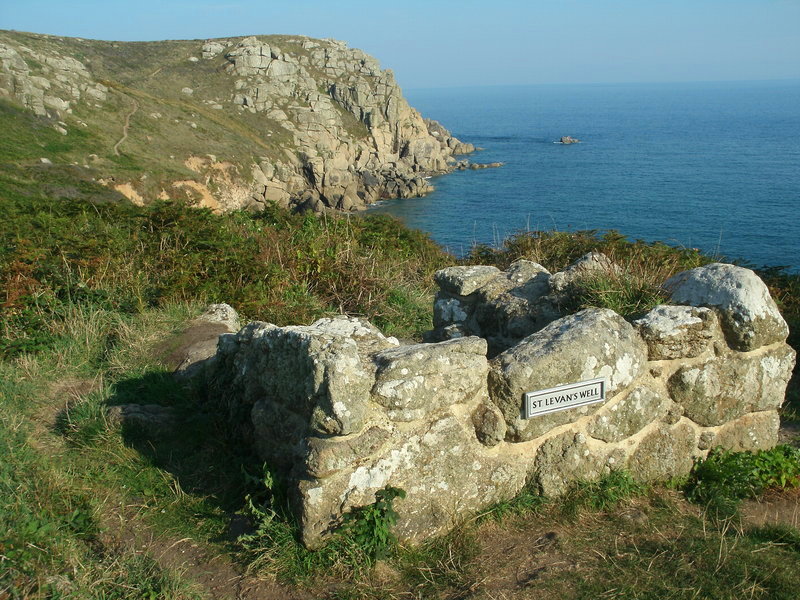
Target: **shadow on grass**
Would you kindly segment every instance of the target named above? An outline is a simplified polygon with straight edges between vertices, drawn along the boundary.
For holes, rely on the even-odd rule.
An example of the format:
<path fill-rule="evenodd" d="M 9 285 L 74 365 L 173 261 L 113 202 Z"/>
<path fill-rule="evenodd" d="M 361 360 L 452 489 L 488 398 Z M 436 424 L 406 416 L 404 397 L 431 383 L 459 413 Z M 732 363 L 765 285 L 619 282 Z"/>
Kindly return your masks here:
<path fill-rule="evenodd" d="M 253 492 L 253 474 L 263 473 L 263 465 L 243 440 L 236 440 L 226 424 L 224 415 L 215 410 L 199 388 L 177 382 L 169 372 L 153 371 L 142 376 L 122 380 L 116 383 L 106 406 L 133 407 L 134 418 L 121 420 L 122 442 L 137 451 L 146 462 L 157 469 L 170 473 L 179 487 L 177 495 L 186 494 L 203 499 L 204 506 L 226 513 L 232 522 L 225 541 L 233 541 L 244 529 L 234 514 L 242 508 L 247 494 Z"/>

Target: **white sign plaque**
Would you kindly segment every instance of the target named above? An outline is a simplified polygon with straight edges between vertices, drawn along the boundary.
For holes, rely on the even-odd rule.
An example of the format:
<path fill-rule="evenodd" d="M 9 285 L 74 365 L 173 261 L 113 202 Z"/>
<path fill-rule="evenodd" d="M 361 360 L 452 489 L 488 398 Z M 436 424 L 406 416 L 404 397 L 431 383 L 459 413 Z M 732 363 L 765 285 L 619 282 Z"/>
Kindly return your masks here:
<path fill-rule="evenodd" d="M 563 385 L 544 390 L 525 393 L 524 398 L 524 415 L 526 419 L 536 416 L 592 404 L 604 401 L 606 392 L 606 382 L 605 377 L 576 383 Z"/>

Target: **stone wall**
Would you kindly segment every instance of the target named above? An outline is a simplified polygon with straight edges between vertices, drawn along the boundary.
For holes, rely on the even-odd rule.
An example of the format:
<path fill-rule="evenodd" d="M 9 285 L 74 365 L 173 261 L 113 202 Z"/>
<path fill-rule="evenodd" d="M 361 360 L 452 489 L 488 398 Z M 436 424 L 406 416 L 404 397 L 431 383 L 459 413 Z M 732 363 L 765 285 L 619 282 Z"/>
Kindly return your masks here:
<path fill-rule="evenodd" d="M 364 321 L 346 317 L 320 320 L 309 326 L 280 328 L 266 323 L 251 323 L 236 334 L 222 335 L 210 374 L 212 388 L 262 457 L 287 478 L 307 546 L 317 545 L 348 509 L 373 502 L 375 492 L 387 485 L 403 488 L 408 496 L 395 504 L 401 517 L 395 532 L 404 540 L 419 540 L 446 530 L 461 518 L 494 502 L 512 497 L 530 480 L 543 494 L 558 495 L 572 480 L 595 478 L 614 469 L 627 468 L 638 480 L 653 481 L 687 473 L 695 460 L 717 445 L 737 450 L 768 448 L 777 442 L 778 413 L 795 360 L 795 353 L 785 342 L 788 330 L 764 284 L 751 270 L 720 263 L 683 272 L 664 283 L 672 300 L 630 323 L 609 309 L 587 309 L 564 317 L 559 314 L 565 296 L 580 276 L 598 269 L 616 269 L 601 255 L 588 255 L 562 273 L 551 274 L 535 263 L 520 260 L 503 273 L 492 267 L 450 267 L 435 275 L 441 290 L 435 305 L 438 343 L 401 345 Z M 524 393 L 603 377 L 607 394 L 604 402 L 526 419 L 522 412 Z"/>

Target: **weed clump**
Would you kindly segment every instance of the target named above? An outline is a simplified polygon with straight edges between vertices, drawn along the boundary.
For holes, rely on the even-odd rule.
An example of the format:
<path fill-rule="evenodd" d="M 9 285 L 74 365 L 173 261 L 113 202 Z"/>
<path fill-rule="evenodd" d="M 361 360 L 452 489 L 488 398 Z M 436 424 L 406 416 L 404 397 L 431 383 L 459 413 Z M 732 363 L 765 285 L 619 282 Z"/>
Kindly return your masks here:
<path fill-rule="evenodd" d="M 405 498 L 406 491 L 388 485 L 377 492 L 375 502 L 355 509 L 345 515 L 340 525 L 320 548 L 309 550 L 297 540 L 298 529 L 279 478 L 265 464 L 263 476 L 257 477 L 244 473 L 254 491 L 246 497 L 245 513 L 254 525 L 253 531 L 239 537 L 237 542 L 243 550 L 250 571 L 296 582 L 307 580 L 313 576 L 336 574 L 342 577 L 357 577 L 370 569 L 376 562 L 393 554 L 397 549 L 397 539 L 391 530 L 399 518 L 392 504 L 398 498 Z"/>
<path fill-rule="evenodd" d="M 723 514 L 733 513 L 741 500 L 758 496 L 768 489 L 794 487 L 800 485 L 800 449 L 784 445 L 780 445 L 770 450 L 735 452 L 718 448 L 712 451 L 705 460 L 699 461 L 694 465 L 684 489 L 688 499 L 696 503 L 707 505 Z"/>

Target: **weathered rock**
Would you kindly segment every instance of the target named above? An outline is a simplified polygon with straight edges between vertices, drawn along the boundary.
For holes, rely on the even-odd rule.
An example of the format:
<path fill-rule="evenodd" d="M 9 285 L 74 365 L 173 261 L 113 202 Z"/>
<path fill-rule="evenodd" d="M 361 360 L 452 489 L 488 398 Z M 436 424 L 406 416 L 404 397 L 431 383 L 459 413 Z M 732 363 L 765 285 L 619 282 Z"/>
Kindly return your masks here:
<path fill-rule="evenodd" d="M 557 306 L 548 295 L 550 291 L 548 271 L 537 263 L 526 260 L 517 260 L 504 273 L 493 267 L 453 267 L 437 272 L 435 279 L 441 290 L 436 297 L 434 305 L 434 339 L 451 339 L 456 336 L 467 335 L 478 335 L 487 339 L 489 346 L 489 356 L 494 356 L 561 316 Z"/>
<path fill-rule="evenodd" d="M 169 434 L 174 428 L 176 424 L 176 415 L 173 408 L 152 404 L 124 404 L 110 407 L 106 410 L 106 419 L 112 425 L 130 428 L 150 436 L 160 436 Z"/>
<path fill-rule="evenodd" d="M 618 442 L 637 433 L 651 423 L 660 419 L 666 415 L 670 407 L 671 401 L 649 387 L 637 387 L 624 397 L 598 410 L 587 426 L 587 433 L 597 439 L 607 442 Z"/>
<path fill-rule="evenodd" d="M 565 144 L 569 144 L 578 143 L 581 141 L 579 140 L 570 136 L 564 136 L 559 139 L 560 143 Z"/>
<path fill-rule="evenodd" d="M 254 117 L 238 123 L 269 142 L 270 161 L 275 168 L 271 176 L 246 177 L 253 172 L 246 158 L 239 159 L 237 174 L 212 169 L 206 178 L 215 184 L 206 188 L 219 210 L 258 209 L 271 201 L 285 207 L 322 212 L 329 209 L 354 211 L 383 198 L 420 196 L 432 190 L 424 176 L 450 172 L 453 154 L 474 151 L 473 145 L 461 143 L 440 125 L 431 128 L 405 100 L 390 71 L 383 71 L 375 59 L 336 40 L 251 36 L 246 38 L 171 43 L 175 53 L 195 66 L 190 80 L 171 81 L 170 70 L 144 66 L 148 75 L 137 79 L 134 91 L 152 95 L 171 85 L 188 103 L 201 103 L 217 111 L 235 111 L 225 119 L 237 121 L 236 111 L 253 113 Z M 105 101 L 109 90 L 99 79 L 114 71 L 127 54 L 123 43 L 95 50 L 93 42 L 41 36 L 34 52 L 22 33 L 0 32 L 0 95 L 11 96 L 39 115 L 62 118 L 79 103 L 89 103 L 92 108 Z M 200 57 L 221 62 L 213 87 L 199 79 L 205 73 Z M 202 130 L 209 122 L 207 115 L 193 113 L 195 120 L 185 122 L 192 128 Z M 92 73 L 95 65 L 104 64 L 104 73 Z M 67 54 L 86 56 L 85 64 Z M 56 128 L 66 134 L 68 128 L 57 123 Z M 98 50 L 103 59 L 92 60 Z"/>
<path fill-rule="evenodd" d="M 185 381 L 199 377 L 213 364 L 219 338 L 222 335 L 236 332 L 241 328 L 237 311 L 227 304 L 211 304 L 201 315 L 189 322 L 188 327 L 178 336 L 164 344 L 162 354 L 166 354 L 163 363 L 174 369 L 173 373 L 176 379 Z"/>
<path fill-rule="evenodd" d="M 570 483 L 576 480 L 589 480 L 596 479 L 604 473 L 609 466 L 607 453 L 589 445 L 587 437 L 582 433 L 567 431 L 544 442 L 538 450 L 534 464 L 534 471 L 533 480 L 540 493 L 546 496 L 557 496 L 562 494 L 567 490 Z"/>
<path fill-rule="evenodd" d="M 212 323 L 218 323 L 226 327 L 229 332 L 235 332 L 241 329 L 240 319 L 238 313 L 229 305 L 225 303 L 210 304 L 204 312 L 194 320 Z"/>
<path fill-rule="evenodd" d="M 371 427 L 360 434 L 343 437 L 324 438 L 314 437 L 309 438 L 307 444 L 308 450 L 305 459 L 305 467 L 308 475 L 318 478 L 323 478 L 343 469 L 357 467 L 370 461 L 373 456 L 386 446 L 387 441 L 392 437 L 392 430 L 376 427 Z"/>
<path fill-rule="evenodd" d="M 501 274 L 500 270 L 492 266 L 456 266 L 446 268 L 436 272 L 434 279 L 441 289 L 452 294 L 463 296 L 468 296 L 487 283 Z"/>
<path fill-rule="evenodd" d="M 620 272 L 619 267 L 612 262 L 606 255 L 598 252 L 590 252 L 580 258 L 563 271 L 553 274 L 550 279 L 550 285 L 553 292 L 562 294 L 566 293 L 583 278 L 599 275 L 613 275 Z"/>
<path fill-rule="evenodd" d="M 395 532 L 404 540 L 417 541 L 446 530 L 466 514 L 516 494 L 528 478 L 544 495 L 561 495 L 576 479 L 593 479 L 619 468 L 627 468 L 638 480 L 653 481 L 688 473 L 694 461 L 718 444 L 731 449 L 766 448 L 776 442 L 777 414 L 796 356 L 787 344 L 775 343 L 751 352 L 736 352 L 725 346 L 715 311 L 709 308 L 660 306 L 636 322 L 636 328 L 609 309 L 589 309 L 559 319 L 519 341 L 487 364 L 487 340 L 468 335 L 479 328 L 490 341 L 499 326 L 511 332 L 513 317 L 552 301 L 551 275 L 538 264 L 520 260 L 507 270 L 461 268 L 438 273 L 437 324 L 452 339 L 442 343 L 399 346 L 366 322 L 347 318 L 323 319 L 307 327 L 283 327 L 258 322 L 221 337 L 211 377 L 212 391 L 248 444 L 283 477 L 301 524 L 303 540 L 310 548 L 319 544 L 348 510 L 374 502 L 376 493 L 387 485 L 404 489 L 408 495 L 394 504 L 401 518 Z M 605 378 L 607 402 L 524 419 L 522 413 L 524 393 L 597 378 Z M 477 318 L 481 311 L 495 310 L 495 321 Z M 603 265 L 604 260 L 590 257 L 583 264 Z M 566 289 L 580 282 L 568 273 Z"/>
<path fill-rule="evenodd" d="M 466 423 L 459 415 L 444 413 L 422 427 L 406 431 L 379 460 L 329 476 L 325 481 L 311 480 L 301 481 L 299 485 L 299 503 L 303 517 L 303 540 L 309 546 L 317 545 L 330 525 L 332 515 L 341 514 L 342 508 L 365 505 L 374 501 L 374 493 L 388 484 L 406 490 L 407 497 L 394 503 L 400 517 L 394 532 L 403 540 L 417 541 L 447 530 L 457 522 L 459 518 L 491 503 L 513 496 L 525 484 L 526 466 L 523 462 L 514 463 L 491 456 L 475 436 L 468 417 Z"/>
<path fill-rule="evenodd" d="M 598 409 L 597 405 L 566 410 L 526 420 L 522 416 L 523 397 L 526 392 L 546 389 L 560 385 L 602 377 L 607 379 L 607 397 L 611 397 L 621 388 L 630 384 L 644 369 L 646 362 L 646 347 L 631 325 L 610 309 L 587 309 L 558 320 L 530 336 L 492 361 L 489 376 L 490 396 L 503 413 L 509 428 L 508 439 L 515 441 L 530 440 L 543 434 L 553 427 L 571 422 Z"/>
<path fill-rule="evenodd" d="M 664 287 L 670 292 L 672 301 L 678 304 L 712 307 L 720 313 L 722 326 L 728 342 L 732 348 L 742 351 L 750 351 L 765 345 L 786 341 L 788 328 L 766 286 L 752 270 L 728 264 L 716 263 L 679 273 L 665 282 Z"/>
<path fill-rule="evenodd" d="M 466 306 L 462 301 L 449 295 L 439 292 L 434 300 L 433 319 L 435 328 L 445 328 L 452 325 L 463 325 L 469 316 L 470 307 Z"/>
<path fill-rule="evenodd" d="M 490 163 L 470 163 L 468 167 L 472 170 L 477 170 L 489 168 L 498 168 L 504 166 L 504 163 L 500 162 L 494 162 Z"/>
<path fill-rule="evenodd" d="M 694 457 L 698 456 L 697 447 L 697 436 L 692 426 L 684 422 L 680 422 L 672 426 L 660 424 L 651 432 L 642 439 L 629 459 L 626 466 L 635 478 L 642 481 L 662 481 L 680 475 L 688 473 L 692 466 Z"/>
<path fill-rule="evenodd" d="M 487 370 L 486 341 L 476 337 L 466 337 L 436 344 L 418 344 L 385 350 L 375 355 L 374 360 L 377 367 L 371 398 L 378 404 L 386 408 L 390 419 L 394 421 L 412 421 L 421 419 L 442 408 L 485 396 Z"/>
<path fill-rule="evenodd" d="M 723 448 L 734 451 L 761 450 L 771 448 L 777 444 L 780 425 L 780 418 L 777 411 L 762 411 L 745 415 L 720 427 L 711 441 L 709 447 L 721 446 Z"/>
<path fill-rule="evenodd" d="M 472 415 L 472 422 L 475 427 L 476 435 L 480 442 L 489 447 L 495 446 L 505 439 L 507 428 L 503 415 L 496 406 L 492 403 L 487 402 L 478 406 Z"/>
<path fill-rule="evenodd" d="M 695 307 L 659 305 L 653 309 L 643 317 L 632 322 L 648 345 L 650 360 L 669 360 L 681 358 L 693 358 L 713 351 L 715 342 L 722 341 L 722 334 L 716 314 L 711 309 Z"/>
<path fill-rule="evenodd" d="M 222 53 L 225 49 L 225 45 L 220 41 L 215 40 L 211 40 L 203 44 L 202 49 L 202 59 L 210 59 L 215 57 Z"/>
<path fill-rule="evenodd" d="M 784 402 L 786 388 L 795 363 L 795 351 L 785 345 L 757 355 L 727 356 L 708 360 L 702 363 L 683 366 L 668 380 L 668 387 L 672 398 L 683 407 L 684 413 L 690 419 L 702 426 L 717 426 L 750 412 L 776 409 Z"/>

